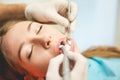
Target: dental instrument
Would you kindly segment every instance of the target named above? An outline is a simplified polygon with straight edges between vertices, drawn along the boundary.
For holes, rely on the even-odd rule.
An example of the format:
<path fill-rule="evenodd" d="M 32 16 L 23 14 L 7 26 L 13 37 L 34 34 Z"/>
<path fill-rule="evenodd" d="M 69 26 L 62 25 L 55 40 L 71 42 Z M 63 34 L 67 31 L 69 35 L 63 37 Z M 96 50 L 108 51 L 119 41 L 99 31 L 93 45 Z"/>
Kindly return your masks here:
<path fill-rule="evenodd" d="M 67 58 L 67 54 L 68 54 L 66 50 L 64 45 L 60 45 L 60 49 L 61 49 L 64 55 L 63 66 L 63 80 L 71 80 L 70 77 L 70 70 L 69 59 Z"/>
<path fill-rule="evenodd" d="M 60 45 L 60 49 L 61 49 L 64 55 L 63 66 L 63 80 L 71 80 L 70 75 L 70 68 L 69 59 L 67 57 L 68 52 L 66 51 L 66 47 L 64 45 Z M 71 34 L 70 29 L 70 23 L 66 30 L 66 34 L 65 32 L 66 38 L 67 46 L 70 47 L 69 43 L 70 43 Z M 68 0 L 68 20 L 70 20 L 70 12 L 71 14 L 70 4 L 71 0 Z"/>
<path fill-rule="evenodd" d="M 65 33 L 67 40 L 67 44 L 70 39 L 71 37 L 70 26 L 70 22 L 71 24 L 70 20 L 70 16 L 71 10 L 70 6 L 71 0 L 68 0 L 68 16 L 69 24 L 67 28 L 66 29 L 66 33 Z"/>

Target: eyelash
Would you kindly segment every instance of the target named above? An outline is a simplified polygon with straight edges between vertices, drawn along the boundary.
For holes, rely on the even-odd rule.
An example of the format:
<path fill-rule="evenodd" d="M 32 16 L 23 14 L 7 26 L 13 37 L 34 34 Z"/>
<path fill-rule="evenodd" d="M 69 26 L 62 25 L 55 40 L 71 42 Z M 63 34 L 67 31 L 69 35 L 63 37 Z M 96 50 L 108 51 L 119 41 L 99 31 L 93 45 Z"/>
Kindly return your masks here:
<path fill-rule="evenodd" d="M 32 48 L 28 56 L 28 59 L 30 59 L 33 51 L 33 45 Z M 43 26 L 44 25 L 41 25 L 36 33 L 37 34 L 40 32 Z"/>
<path fill-rule="evenodd" d="M 28 56 L 28 59 L 30 59 L 33 51 L 33 46 L 32 46 L 31 50 Z"/>
<path fill-rule="evenodd" d="M 38 34 L 41 30 L 43 26 L 44 25 L 41 25 L 38 30 L 36 34 Z"/>

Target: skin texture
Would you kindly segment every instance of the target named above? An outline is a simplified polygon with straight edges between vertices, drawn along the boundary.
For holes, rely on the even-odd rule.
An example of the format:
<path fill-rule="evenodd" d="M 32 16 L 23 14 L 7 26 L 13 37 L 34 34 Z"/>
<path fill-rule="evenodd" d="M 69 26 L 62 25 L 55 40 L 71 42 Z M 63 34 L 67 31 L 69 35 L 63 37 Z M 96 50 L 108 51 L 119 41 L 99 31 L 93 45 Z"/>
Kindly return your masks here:
<path fill-rule="evenodd" d="M 66 44 L 66 40 L 65 35 L 61 33 L 61 32 L 51 25 L 47 25 L 34 22 L 26 21 L 21 21 L 23 22 L 18 22 L 18 23 L 10 27 L 10 30 L 3 36 L 3 40 L 2 45 L 4 45 L 4 53 L 7 57 L 8 58 L 15 63 L 19 63 L 20 67 L 21 66 L 29 72 L 35 75 L 35 76 L 44 77 L 46 73 L 50 59 L 59 55 L 59 46 L 62 41 L 65 45 Z M 71 47 L 72 45 L 71 49 L 72 51 L 79 52 L 76 45 L 72 42 Z M 22 44 L 22 48 L 21 46 Z"/>

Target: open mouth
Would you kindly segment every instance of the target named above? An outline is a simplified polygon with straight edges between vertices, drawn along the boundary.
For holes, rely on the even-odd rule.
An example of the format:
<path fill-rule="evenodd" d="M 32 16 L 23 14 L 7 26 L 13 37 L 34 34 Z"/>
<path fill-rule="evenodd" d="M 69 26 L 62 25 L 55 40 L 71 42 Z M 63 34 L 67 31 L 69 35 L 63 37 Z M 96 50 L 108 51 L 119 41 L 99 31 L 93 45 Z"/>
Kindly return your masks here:
<path fill-rule="evenodd" d="M 60 53 L 61 55 L 62 51 L 60 48 L 61 44 L 63 46 L 66 46 L 64 47 L 68 49 L 66 50 L 74 51 L 74 41 L 71 39 L 67 42 L 65 38 L 60 38 L 62 39 L 59 39 L 56 49 L 56 51 L 59 55 Z M 67 43 L 68 43 L 68 44 L 67 45 Z"/>

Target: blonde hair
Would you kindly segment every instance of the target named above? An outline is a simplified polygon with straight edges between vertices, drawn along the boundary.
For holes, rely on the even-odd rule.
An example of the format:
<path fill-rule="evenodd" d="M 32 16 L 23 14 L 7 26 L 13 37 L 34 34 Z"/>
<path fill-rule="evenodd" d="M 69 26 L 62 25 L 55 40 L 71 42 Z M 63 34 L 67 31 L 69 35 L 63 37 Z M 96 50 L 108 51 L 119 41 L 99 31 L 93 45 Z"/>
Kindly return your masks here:
<path fill-rule="evenodd" d="M 94 47 L 87 50 L 82 53 L 84 56 L 89 58 L 94 57 L 98 57 L 111 58 L 120 58 L 120 48 L 116 46 L 97 46 L 99 47 Z"/>

